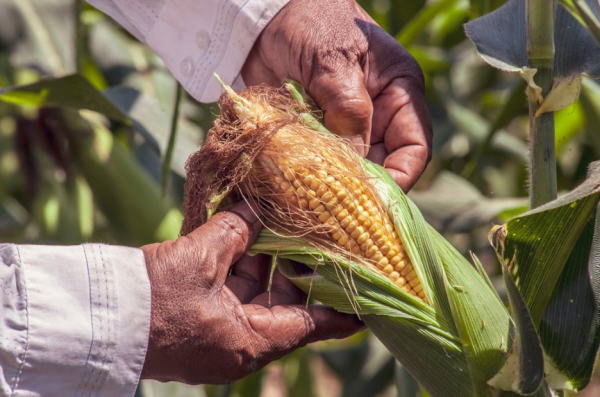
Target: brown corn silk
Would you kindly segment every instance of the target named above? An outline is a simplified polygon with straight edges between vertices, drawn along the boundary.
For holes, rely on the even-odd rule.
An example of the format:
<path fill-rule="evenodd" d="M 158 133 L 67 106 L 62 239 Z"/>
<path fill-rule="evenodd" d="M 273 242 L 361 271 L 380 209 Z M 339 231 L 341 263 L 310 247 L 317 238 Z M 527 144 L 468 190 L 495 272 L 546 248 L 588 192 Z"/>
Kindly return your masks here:
<path fill-rule="evenodd" d="M 383 274 L 401 289 L 426 301 L 425 293 L 402 243 L 371 182 L 372 177 L 363 169 L 361 161 L 349 142 L 333 135 L 319 132 L 308 126 L 301 116 L 309 111 L 282 89 L 259 86 L 244 91 L 238 94 L 247 101 L 242 105 L 224 93 L 220 99 L 221 116 L 213 125 L 202 148 L 187 161 L 187 176 L 182 235 L 187 234 L 206 221 L 207 209 L 212 196 L 231 191 L 254 203 L 267 227 L 282 235 L 300 237 L 321 249 L 334 252 Z"/>

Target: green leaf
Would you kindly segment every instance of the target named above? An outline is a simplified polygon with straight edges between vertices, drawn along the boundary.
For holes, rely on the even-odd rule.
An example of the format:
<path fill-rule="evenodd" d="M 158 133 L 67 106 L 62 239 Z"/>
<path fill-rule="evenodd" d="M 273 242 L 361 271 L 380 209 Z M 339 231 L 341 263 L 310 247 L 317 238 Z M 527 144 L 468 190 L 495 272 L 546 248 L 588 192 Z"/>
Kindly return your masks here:
<path fill-rule="evenodd" d="M 133 121 L 133 127 L 141 133 L 154 150 L 164 157 L 168 151 L 172 121 L 169 116 L 161 107 L 157 100 L 134 89 L 126 87 L 112 87 L 104 92 L 107 98 L 124 114 Z M 190 155 L 197 150 L 204 136 L 203 130 L 180 115 L 177 124 L 177 138 L 173 143 L 173 153 L 170 166 L 173 171 L 180 175 L 185 177 L 185 163 Z"/>
<path fill-rule="evenodd" d="M 41 0 L 14 0 L 0 2 L 0 23 L 3 27 L 0 31 L 0 43 L 5 44 L 10 49 L 12 61 L 15 67 L 22 68 L 26 67 L 35 69 L 44 75 L 57 75 L 75 72 L 75 55 L 74 46 L 69 44 L 75 43 L 75 20 L 73 0 L 55 0 L 51 1 Z"/>
<path fill-rule="evenodd" d="M 0 89 L 0 99 L 8 102 L 39 107 L 43 106 L 48 107 L 59 107 L 79 110 L 84 109 L 91 110 L 102 114 L 116 121 L 122 122 L 130 125 L 130 121 L 125 114 L 121 111 L 88 81 L 83 76 L 76 74 L 68 76 L 43 80 L 35 83 L 22 86 L 3 88 Z"/>
<path fill-rule="evenodd" d="M 439 0 L 433 4 L 423 8 L 421 10 L 416 16 L 412 18 L 396 36 L 396 39 L 404 46 L 408 46 L 427 28 L 430 23 L 436 16 L 453 7 L 457 0 Z"/>
<path fill-rule="evenodd" d="M 511 350 L 514 337 L 514 327 L 502 302 L 494 290 L 489 287 L 490 282 L 488 278 L 478 274 L 477 270 L 440 235 L 430 226 L 430 234 L 444 263 L 447 276 L 447 289 L 452 307 L 452 311 L 469 363 L 474 390 L 477 395 L 486 393 L 484 386 L 487 380 L 496 374 L 503 364 L 506 358 L 506 352 Z"/>
<path fill-rule="evenodd" d="M 499 389 L 517 392 L 521 394 L 532 394 L 537 390 L 544 378 L 544 358 L 539 338 L 526 304 L 508 270 L 506 264 L 502 263 L 502 270 L 511 308 L 511 313 L 517 330 L 516 337 L 512 350 L 507 350 L 508 359 L 502 369 L 490 380 L 489 384 Z"/>
<path fill-rule="evenodd" d="M 599 44 L 600 42 L 600 21 L 597 19 L 600 14 L 600 8 L 598 2 L 593 0 L 584 1 L 582 0 L 574 0 L 573 4 L 581 18 L 590 32 L 594 37 Z"/>
<path fill-rule="evenodd" d="M 513 72 L 519 72 L 523 67 L 528 66 L 527 58 L 526 31 L 526 18 L 525 1 L 519 0 L 511 0 L 502 7 L 491 13 L 466 24 L 465 29 L 468 37 L 475 45 L 482 58 L 491 65 L 502 70 Z M 586 73 L 594 76 L 600 74 L 600 46 L 587 30 L 567 11 L 563 5 L 559 4 L 556 8 L 554 25 L 555 37 L 554 77 L 565 78 Z"/>
<path fill-rule="evenodd" d="M 492 11 L 500 6 L 504 3 L 504 0 L 470 0 L 471 9 L 474 16 L 480 16 L 488 13 Z"/>
<path fill-rule="evenodd" d="M 581 390 L 588 384 L 592 376 L 600 341 L 600 219 L 598 209 L 594 218 L 590 219 L 572 251 L 550 299 L 539 328 L 539 332 L 546 352 L 556 369 L 566 376 L 569 381 L 567 385 L 559 384 L 553 385 L 550 378 L 548 382 L 556 388 L 565 388 Z"/>
<path fill-rule="evenodd" d="M 596 157 L 600 157 L 600 135 L 596 126 L 600 125 L 600 86 L 595 82 L 588 78 L 584 78 L 582 85 L 582 91 L 580 96 L 580 100 L 585 116 L 586 121 L 585 126 L 587 137 L 595 150 Z"/>
<path fill-rule="evenodd" d="M 512 87 L 510 94 L 501 110 L 492 123 L 488 126 L 485 139 L 479 145 L 473 159 L 469 163 L 462 174 L 464 177 L 469 178 L 479 166 L 481 161 L 491 148 L 496 136 L 518 113 L 524 106 L 525 102 L 523 96 L 526 85 L 526 81 L 521 81 Z"/>
<path fill-rule="evenodd" d="M 441 171 L 426 190 L 412 191 L 409 195 L 422 212 L 426 220 L 440 232 L 464 233 L 472 231 L 476 227 L 489 224 L 496 219 L 500 213 L 522 207 L 527 201 L 521 198 L 490 198 L 483 196 L 475 186 L 465 179 L 448 171 Z"/>
<path fill-rule="evenodd" d="M 67 135 L 75 163 L 86 179 L 93 193 L 94 199 L 106 217 L 120 243 L 135 246 L 177 238 L 182 220 L 182 214 L 172 201 L 161 197 L 159 188 L 150 178 L 130 154 L 98 120 L 94 119 L 92 114 L 84 119 L 74 112 L 63 111 L 49 124 L 54 128 L 59 128 Z"/>
<path fill-rule="evenodd" d="M 510 221 L 497 231 L 495 238 L 495 246 L 501 257 L 512 266 L 510 270 L 531 312 L 535 324 L 538 325 L 545 310 L 555 285 L 571 252 L 594 210 L 600 198 L 600 173 L 596 173 L 571 192 L 545 205 L 518 217 Z M 592 169 L 599 165 L 594 163 Z"/>
<path fill-rule="evenodd" d="M 342 390 L 339 396 L 350 397 L 376 397 L 388 390 L 393 378 L 395 360 L 385 347 L 369 331 L 358 335 L 360 339 L 358 343 L 353 343 L 349 347 L 347 342 L 340 348 L 321 349 L 320 354 L 329 367 L 333 369 L 342 382 Z"/>
<path fill-rule="evenodd" d="M 177 91 L 173 113 L 171 119 L 171 124 L 169 138 L 167 148 L 164 155 L 161 176 L 161 192 L 164 198 L 167 191 L 168 181 L 171 171 L 171 167 L 172 158 L 175 146 L 178 129 L 178 122 L 180 118 L 179 110 L 183 89 L 181 84 L 177 83 Z"/>
<path fill-rule="evenodd" d="M 260 370 L 241 379 L 233 384 L 233 390 L 232 397 L 260 397 L 262 391 L 265 374 L 266 371 Z"/>
<path fill-rule="evenodd" d="M 311 364 L 310 362 L 312 355 L 309 349 L 304 348 L 296 351 L 285 362 L 284 373 L 284 377 L 287 388 L 287 397 L 314 397 L 314 392 L 313 390 L 314 386 L 313 374 L 311 371 Z M 246 397 L 246 394 L 240 393 L 240 397 Z"/>
<path fill-rule="evenodd" d="M 585 114 L 582 106 L 579 101 L 572 106 L 555 113 L 555 140 L 557 157 L 558 157 L 565 153 L 563 151 L 572 138 L 586 126 Z"/>
<path fill-rule="evenodd" d="M 462 350 L 455 337 L 437 325 L 437 320 L 432 308 L 395 287 L 388 279 L 359 265 L 353 265 L 351 276 L 348 272 L 348 265 L 343 258 L 336 258 L 334 262 L 329 261 L 316 249 L 297 239 L 286 239 L 283 245 L 282 237 L 275 235 L 267 230 L 262 230 L 255 244 L 251 248 L 251 252 L 260 252 L 274 254 L 280 258 L 289 258 L 315 267 L 320 274 L 297 274 L 293 267 L 280 263 L 280 268 L 286 276 L 311 296 L 343 312 L 352 313 L 359 313 L 361 318 L 395 356 L 409 368 L 419 382 L 436 396 L 459 397 L 471 397 L 471 388 L 467 369 Z M 445 373 L 444 377 L 430 378 L 430 372 Z"/>
<path fill-rule="evenodd" d="M 512 220 L 497 231 L 495 237 L 496 249 L 509 268 L 538 328 L 544 350 L 551 361 L 547 381 L 554 388 L 571 388 L 579 390 L 587 384 L 591 376 L 599 344 L 600 315 L 597 304 L 600 287 L 598 283 L 598 244 L 593 240 L 594 226 L 593 220 L 600 197 L 600 163 L 591 163 L 588 179 L 573 191 L 558 199 Z"/>
<path fill-rule="evenodd" d="M 450 343 L 428 329 L 420 327 L 410 321 L 400 318 L 383 318 L 373 315 L 366 315 L 361 317 L 365 323 L 377 336 L 381 341 L 403 364 L 423 387 L 433 396 L 456 397 L 467 397 L 474 396 L 471 387 L 468 367 L 461 349 L 457 350 L 455 345 Z M 401 347 L 397 341 L 403 341 Z"/>
<path fill-rule="evenodd" d="M 460 131 L 465 133 L 473 143 L 479 145 L 485 142 L 494 126 L 478 113 L 454 101 L 449 101 L 446 105 L 449 115 L 454 124 Z M 490 142 L 490 147 L 494 150 L 509 155 L 514 158 L 519 160 L 526 161 L 528 157 L 528 152 L 527 145 L 520 139 L 501 129 L 495 133 Z"/>

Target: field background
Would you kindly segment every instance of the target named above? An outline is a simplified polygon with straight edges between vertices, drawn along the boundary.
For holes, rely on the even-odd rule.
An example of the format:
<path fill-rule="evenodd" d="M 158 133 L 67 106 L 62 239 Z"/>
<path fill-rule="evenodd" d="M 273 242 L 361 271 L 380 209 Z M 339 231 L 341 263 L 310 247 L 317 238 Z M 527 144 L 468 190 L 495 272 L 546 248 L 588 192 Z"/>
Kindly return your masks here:
<path fill-rule="evenodd" d="M 34 83 L 44 77 L 60 77 L 48 91 L 54 106 L 40 109 L 0 101 L 0 241 L 42 244 L 77 244 L 90 241 L 134 246 L 178 236 L 183 186 L 182 172 L 186 157 L 199 147 L 217 111 L 215 104 L 199 104 L 177 88 L 177 84 L 162 62 L 149 50 L 103 14 L 79 0 L 0 0 L 0 88 Z M 431 223 L 465 254 L 476 252 L 494 281 L 500 271 L 487 239 L 488 229 L 527 209 L 527 146 L 528 122 L 523 80 L 518 76 L 498 72 L 482 62 L 464 33 L 463 23 L 503 5 L 503 0 L 359 0 L 372 17 L 416 57 L 425 73 L 427 96 L 435 131 L 432 163 L 410 195 Z M 228 386 L 209 387 L 143 382 L 138 393 L 144 397 L 259 396 L 327 397 L 418 396 L 418 386 L 368 331 L 346 340 L 319 343 L 300 350 L 245 379 Z M 588 163 L 600 159 L 600 86 L 585 77 L 580 101 L 555 114 L 559 190 L 568 191 L 583 181 Z M 594 381 L 580 396 L 600 396 L 600 381 Z M 83 106 L 101 111 L 72 110 Z M 163 161 L 172 147 L 172 161 Z M 167 144 L 174 131 L 174 145 Z"/>

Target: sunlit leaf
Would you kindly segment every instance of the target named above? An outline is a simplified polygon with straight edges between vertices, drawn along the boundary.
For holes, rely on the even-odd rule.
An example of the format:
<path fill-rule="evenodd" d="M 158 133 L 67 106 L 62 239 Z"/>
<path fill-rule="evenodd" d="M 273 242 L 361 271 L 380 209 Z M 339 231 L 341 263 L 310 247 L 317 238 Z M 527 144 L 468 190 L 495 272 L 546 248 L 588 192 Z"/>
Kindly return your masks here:
<path fill-rule="evenodd" d="M 128 124 L 131 122 L 126 115 L 81 75 L 76 74 L 68 76 L 43 80 L 35 83 L 23 86 L 0 88 L 0 100 L 5 100 L 23 105 L 53 107 L 60 107 L 74 109 L 78 110 L 83 109 L 91 110 L 102 114 L 114 120 Z"/>
<path fill-rule="evenodd" d="M 409 45 L 426 29 L 433 18 L 452 7 L 458 0 L 438 0 L 438 1 L 426 7 L 422 8 L 420 12 L 409 22 L 404 27 L 396 36 L 396 38 L 401 44 L 405 46 Z"/>
<path fill-rule="evenodd" d="M 559 111 L 555 113 L 555 130 L 556 152 L 558 157 L 571 139 L 575 136 L 577 132 L 583 129 L 585 125 L 585 114 L 582 105 L 578 102 L 572 106 Z"/>
<path fill-rule="evenodd" d="M 585 125 L 585 129 L 590 142 L 595 149 L 596 155 L 598 158 L 600 155 L 600 135 L 597 126 L 600 125 L 600 87 L 597 83 L 585 77 L 582 83 L 582 90 L 580 100 L 585 116 L 586 121 Z"/>

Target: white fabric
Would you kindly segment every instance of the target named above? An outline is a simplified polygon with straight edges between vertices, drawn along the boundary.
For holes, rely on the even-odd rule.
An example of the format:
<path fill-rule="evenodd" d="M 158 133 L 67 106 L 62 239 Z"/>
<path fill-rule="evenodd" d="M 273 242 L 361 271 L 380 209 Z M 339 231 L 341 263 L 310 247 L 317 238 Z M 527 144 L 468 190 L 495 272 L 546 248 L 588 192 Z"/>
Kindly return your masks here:
<path fill-rule="evenodd" d="M 138 382 L 145 356 L 150 324 L 150 287 L 142 251 L 138 249 L 94 244 L 68 247 L 46 246 L 20 246 L 4 244 L 0 246 L 0 379 L 0 396 L 29 397 L 99 396 L 108 397 L 133 396 Z"/>
<path fill-rule="evenodd" d="M 243 65 L 254 43 L 263 29 L 289 0 L 87 0 L 93 5 L 111 16 L 140 40 L 146 43 L 159 55 L 176 78 L 194 98 L 202 102 L 215 102 L 223 90 L 212 74 L 218 73 L 225 83 L 232 85 L 236 91 L 245 87 L 240 74 Z"/>

